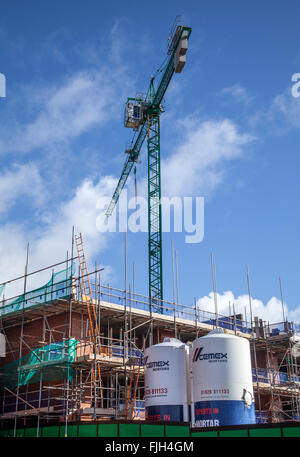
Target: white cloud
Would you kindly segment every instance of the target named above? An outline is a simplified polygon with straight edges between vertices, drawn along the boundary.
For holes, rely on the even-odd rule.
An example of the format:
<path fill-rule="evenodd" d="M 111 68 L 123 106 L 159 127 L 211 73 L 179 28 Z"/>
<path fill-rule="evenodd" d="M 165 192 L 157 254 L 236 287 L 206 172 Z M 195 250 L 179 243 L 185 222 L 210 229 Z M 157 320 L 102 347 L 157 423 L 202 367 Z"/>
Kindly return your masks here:
<path fill-rule="evenodd" d="M 276 96 L 270 108 L 269 112 L 269 116 L 270 120 L 283 120 L 289 128 L 300 128 L 300 98 L 296 98 L 292 96 L 291 90 L 290 89 L 279 95 Z"/>
<path fill-rule="evenodd" d="M 233 99 L 240 103 L 249 104 L 253 99 L 253 97 L 249 96 L 249 95 L 246 89 L 242 86 L 238 84 L 234 84 L 234 85 L 227 87 L 223 88 L 221 91 L 222 94 L 227 94 L 231 95 Z"/>
<path fill-rule="evenodd" d="M 24 268 L 26 256 L 26 246 L 27 242 L 24 238 L 24 234 L 21 226 L 14 224 L 6 224 L 0 227 L 0 283 L 10 280 L 24 274 Z M 7 286 L 4 292 L 7 297 L 7 291 L 12 290 L 11 296 L 14 295 L 14 291 L 16 290 L 21 293 L 22 289 L 22 284 L 19 282 L 12 286 Z"/>
<path fill-rule="evenodd" d="M 57 73 L 53 84 L 46 73 L 45 80 L 41 82 L 40 71 L 40 55 L 37 61 L 39 68 L 39 81 L 33 80 L 31 84 L 19 85 L 10 96 L 10 103 L 7 107 L 4 120 L 0 127 L 0 153 L 15 153 L 24 152 L 29 153 L 38 149 L 40 154 L 52 148 L 69 143 L 94 127 L 100 127 L 113 119 L 121 119 L 122 111 L 120 100 L 125 100 L 129 92 L 135 84 L 135 76 L 131 74 L 124 56 L 125 33 L 123 33 L 118 20 L 106 38 L 102 36 L 101 46 L 85 42 L 77 44 L 69 56 L 65 48 L 60 49 L 56 43 L 57 33 L 49 36 L 46 42 L 40 44 L 40 49 L 52 49 L 55 45 L 56 53 L 60 53 L 60 60 L 65 60 L 70 64 L 67 68 L 72 68 L 70 57 L 75 55 L 76 59 L 83 62 L 83 70 L 70 73 Z"/>
<path fill-rule="evenodd" d="M 117 182 L 112 177 L 102 177 L 95 185 L 91 180 L 86 180 L 79 185 L 70 200 L 60 204 L 57 209 L 47 216 L 47 224 L 35 227 L 33 218 L 31 228 L 26 229 L 21 224 L 13 223 L 7 224 L 0 227 L 0 283 L 4 282 L 13 278 L 23 275 L 26 255 L 27 242 L 30 242 L 29 255 L 29 272 L 65 260 L 68 249 L 68 256 L 71 257 L 71 245 L 72 227 L 75 227 L 76 234 L 82 233 L 88 259 L 95 258 L 107 245 L 107 235 L 98 231 L 96 221 L 98 215 L 97 200 L 102 196 L 111 195 Z M 29 288 L 38 287 L 48 280 L 50 271 L 29 279 Z M 5 293 L 7 298 L 22 292 L 22 283 L 7 285 Z M 104 278 L 110 276 L 114 270 L 109 266 L 105 266 Z M 73 254 L 76 255 L 76 246 Z M 57 267 L 56 272 L 62 267 Z"/>
<path fill-rule="evenodd" d="M 252 317 L 257 316 L 263 320 L 270 323 L 279 323 L 283 321 L 282 305 L 281 300 L 275 297 L 271 297 L 266 303 L 259 299 L 251 297 Z M 224 316 L 229 316 L 229 305 L 231 310 L 231 314 L 233 314 L 233 303 L 234 305 L 236 314 L 240 313 L 247 316 L 247 321 L 250 321 L 250 313 L 249 296 L 246 294 L 235 297 L 234 293 L 231 291 L 226 291 L 221 294 L 217 293 L 217 299 L 218 313 Z M 213 313 L 215 312 L 214 295 L 212 291 L 208 295 L 198 299 L 197 304 L 200 310 L 208 311 Z M 300 322 L 300 306 L 292 310 L 288 310 L 288 305 L 284 302 L 284 313 L 286 318 L 297 323 Z"/>
<path fill-rule="evenodd" d="M 4 212 L 10 208 L 18 198 L 27 197 L 34 206 L 42 203 L 46 195 L 46 191 L 44 186 L 37 166 L 33 163 L 23 164 L 24 165 L 17 164 L 13 165 L 11 169 L 4 171 L 0 176 L 0 213 Z"/>
<path fill-rule="evenodd" d="M 100 71 L 92 70 L 75 74 L 58 87 L 46 87 L 31 94 L 26 94 L 32 99 L 28 103 L 33 103 L 37 112 L 33 120 L 24 125 L 17 127 L 15 135 L 10 139 L 0 141 L 0 151 L 13 152 L 30 152 L 38 148 L 48 148 L 54 144 L 63 143 L 73 140 L 94 126 L 103 124 L 117 114 L 115 108 L 119 93 L 118 83 L 110 77 L 106 70 Z"/>
<path fill-rule="evenodd" d="M 178 126 L 185 132 L 186 140 L 177 149 L 171 157 L 163 161 L 162 166 L 162 171 L 163 193 L 171 196 L 192 195 L 196 192 L 205 195 L 214 190 L 216 186 L 222 182 L 224 178 L 226 163 L 242 156 L 244 152 L 243 147 L 253 140 L 253 137 L 245 133 L 240 133 L 237 126 L 229 119 L 219 120 L 211 120 L 200 122 L 195 119 L 189 120 Z"/>
<path fill-rule="evenodd" d="M 300 129 L 300 97 L 296 98 L 292 96 L 292 85 L 283 92 L 275 96 L 271 102 L 266 108 L 258 110 L 250 116 L 248 117 L 249 123 L 254 129 L 259 130 L 263 125 L 263 132 L 264 136 L 269 135 L 280 135 L 285 134 L 292 129 Z"/>
<path fill-rule="evenodd" d="M 72 226 L 75 226 L 76 233 L 82 232 L 89 258 L 93 258 L 106 246 L 107 236 L 97 230 L 96 223 L 98 211 L 95 204 L 100 196 L 112 195 L 116 181 L 109 176 L 100 178 L 96 183 L 87 179 L 80 183 L 68 200 L 54 202 L 59 192 L 53 197 L 52 193 L 66 185 L 65 181 L 56 171 L 60 151 L 69 150 L 79 136 L 96 127 L 101 129 L 108 121 L 122 117 L 122 107 L 119 102 L 127 96 L 128 84 L 134 84 L 134 77 L 129 78 L 128 70 L 122 61 L 122 54 L 117 52 L 116 40 L 120 34 L 116 26 L 110 37 L 104 39 L 106 44 L 88 69 L 74 73 L 65 77 L 57 77 L 55 84 L 37 84 L 35 80 L 32 85 L 20 86 L 19 91 L 12 94 L 12 102 L 0 127 L 0 153 L 30 153 L 35 156 L 37 151 L 42 160 L 41 166 L 44 182 L 42 181 L 37 165 L 32 163 L 11 167 L 0 176 L 0 212 L 8 211 L 16 201 L 25 196 L 26 202 L 37 204 L 45 202 L 45 198 L 51 196 L 50 204 L 39 207 L 39 214 L 33 210 L 29 216 L 20 223 L 11 218 L 9 224 L 0 223 L 0 283 L 24 273 L 24 268 L 27 242 L 30 241 L 29 269 L 33 270 L 63 260 L 68 249 L 70 256 Z M 80 166 L 76 161 L 82 157 L 81 151 L 69 167 Z M 69 195 L 76 184 L 75 177 L 65 196 Z M 52 167 L 46 167 L 51 152 Z M 106 273 L 111 274 L 112 268 L 106 265 Z M 108 58 L 113 50 L 113 58 Z M 85 58 L 88 51 L 85 46 Z M 119 39 L 118 46 L 122 44 Z"/>
<path fill-rule="evenodd" d="M 66 249 L 70 247 L 71 230 L 74 225 L 77 233 L 82 232 L 83 236 L 86 240 L 89 254 L 92 257 L 96 253 L 102 250 L 106 246 L 105 234 L 98 232 L 96 225 L 96 219 L 98 214 L 97 205 L 97 200 L 102 196 L 111 195 L 116 182 L 112 177 L 102 177 L 95 185 L 91 180 L 86 180 L 78 186 L 72 198 L 68 201 L 61 204 L 57 211 L 52 214 L 49 219 L 47 228 L 39 235 L 35 241 L 34 251 L 36 258 L 36 266 L 40 265 L 42 258 L 47 259 L 48 264 L 55 261 L 66 253 Z"/>

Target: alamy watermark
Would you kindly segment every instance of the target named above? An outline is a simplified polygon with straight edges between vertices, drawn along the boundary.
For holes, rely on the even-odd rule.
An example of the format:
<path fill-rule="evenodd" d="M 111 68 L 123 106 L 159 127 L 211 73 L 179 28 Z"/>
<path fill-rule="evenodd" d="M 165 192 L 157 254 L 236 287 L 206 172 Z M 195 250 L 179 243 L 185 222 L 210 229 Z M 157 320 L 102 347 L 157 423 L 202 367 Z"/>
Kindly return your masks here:
<path fill-rule="evenodd" d="M 161 197 L 162 232 L 171 232 L 171 228 L 178 233 L 185 233 L 185 243 L 201 243 L 204 237 L 204 197 L 175 197 L 170 198 L 166 197 Z M 96 221 L 97 230 L 101 232 L 122 232 L 129 231 L 134 233 L 141 232 L 148 232 L 148 199 L 140 196 L 128 199 L 127 190 L 125 189 L 121 193 L 118 203 L 111 216 L 107 218 L 105 212 L 110 202 L 111 197 L 102 197 L 98 199 L 96 207 L 99 212 Z M 152 214 L 152 232 L 158 229 L 158 222 L 156 219 L 158 201 L 154 203 L 154 208 Z"/>
<path fill-rule="evenodd" d="M 292 91 L 291 89 L 292 95 L 295 99 L 296 98 L 300 96 L 300 73 L 294 73 L 292 76 L 291 80 L 295 83 L 292 87 Z"/>
<path fill-rule="evenodd" d="M 0 97 L 5 98 L 6 96 L 6 78 L 4 74 L 0 73 Z"/>

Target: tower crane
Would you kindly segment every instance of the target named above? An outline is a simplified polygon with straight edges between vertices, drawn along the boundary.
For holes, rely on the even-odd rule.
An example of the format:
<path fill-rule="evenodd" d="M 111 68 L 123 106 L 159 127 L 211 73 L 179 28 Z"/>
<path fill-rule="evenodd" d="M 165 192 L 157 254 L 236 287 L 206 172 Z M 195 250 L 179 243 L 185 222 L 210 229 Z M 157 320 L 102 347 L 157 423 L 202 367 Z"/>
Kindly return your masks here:
<path fill-rule="evenodd" d="M 111 215 L 118 201 L 121 192 L 134 165 L 138 162 L 141 149 L 144 141 L 147 136 L 148 178 L 148 253 L 149 275 L 149 296 L 157 306 L 158 310 L 161 309 L 161 301 L 163 297 L 162 252 L 162 228 L 161 195 L 160 134 L 160 115 L 164 111 L 161 103 L 174 73 L 181 73 L 186 61 L 186 55 L 191 28 L 175 24 L 170 35 L 166 63 L 160 71 L 161 76 L 155 85 L 155 77 L 151 77 L 149 86 L 146 96 L 138 94 L 134 97 L 128 97 L 126 104 L 124 121 L 125 127 L 132 128 L 135 132 L 129 148 L 125 150 L 127 157 L 119 181 L 105 213 L 107 217 Z"/>

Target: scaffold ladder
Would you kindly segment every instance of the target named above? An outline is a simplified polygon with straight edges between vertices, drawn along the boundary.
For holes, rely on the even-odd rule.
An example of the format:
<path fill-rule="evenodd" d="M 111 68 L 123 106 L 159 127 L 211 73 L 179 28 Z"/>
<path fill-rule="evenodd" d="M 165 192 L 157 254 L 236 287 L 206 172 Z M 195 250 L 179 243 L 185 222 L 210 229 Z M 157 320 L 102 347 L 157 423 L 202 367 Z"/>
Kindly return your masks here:
<path fill-rule="evenodd" d="M 88 312 L 89 321 L 90 329 L 89 329 L 92 341 L 94 344 L 95 357 L 97 353 L 97 342 L 99 346 L 99 354 L 100 352 L 100 343 L 101 345 L 99 329 L 97 322 L 95 306 L 93 298 L 92 290 L 89 276 L 83 241 L 81 232 L 79 235 L 75 235 L 75 240 L 78 256 L 81 275 L 81 283 L 84 294 Z M 96 361 L 98 372 L 100 391 L 100 397 L 101 407 L 103 407 L 102 384 L 101 371 L 100 362 Z M 94 384 L 96 384 L 95 377 L 94 366 L 92 370 Z M 91 313 L 90 304 L 93 311 L 93 317 Z"/>
<path fill-rule="evenodd" d="M 140 373 L 143 357 L 143 353 L 141 353 L 139 360 L 139 362 L 137 374 L 134 385 L 133 399 L 132 404 L 130 418 L 130 420 L 133 420 L 134 415 L 134 411 L 136 398 Z M 128 389 L 126 406 L 125 410 L 124 419 L 127 420 L 127 417 L 128 413 L 132 387 L 135 373 L 135 366 L 134 361 L 131 367 L 131 375 L 130 384 Z"/>

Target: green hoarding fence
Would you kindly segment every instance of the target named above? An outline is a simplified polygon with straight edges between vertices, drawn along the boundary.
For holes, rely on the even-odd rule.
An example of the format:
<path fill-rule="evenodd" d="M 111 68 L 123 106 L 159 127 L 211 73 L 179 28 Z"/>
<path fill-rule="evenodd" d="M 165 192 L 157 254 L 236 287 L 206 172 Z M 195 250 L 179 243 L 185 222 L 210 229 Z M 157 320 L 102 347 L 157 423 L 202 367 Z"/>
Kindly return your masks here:
<path fill-rule="evenodd" d="M 165 436 L 168 437 L 179 437 L 177 438 L 184 437 L 189 437 L 190 435 L 190 430 L 189 426 L 178 426 L 166 425 L 165 428 Z"/>
<path fill-rule="evenodd" d="M 27 437 L 37 437 L 37 428 L 27 428 L 26 427 L 24 436 Z M 39 430 L 41 437 L 42 435 L 41 430 Z M 13 436 L 13 430 L 12 432 L 11 430 L 12 434 L 12 435 L 9 436 Z"/>
<path fill-rule="evenodd" d="M 46 426 L 42 428 L 42 437 L 59 437 L 60 435 L 60 433 L 59 426 Z"/>
<path fill-rule="evenodd" d="M 89 425 L 79 425 L 78 433 L 78 437 L 97 437 L 97 424 L 93 424 Z"/>
<path fill-rule="evenodd" d="M 119 427 L 119 437 L 140 437 L 140 425 L 138 424 L 120 424 Z"/>
<path fill-rule="evenodd" d="M 243 429 L 241 430 L 224 430 L 219 432 L 219 437 L 239 437 L 237 438 L 244 437 L 248 437 L 248 430 Z"/>
<path fill-rule="evenodd" d="M 68 427 L 62 426 L 60 428 L 60 436 L 63 437 L 77 437 L 78 435 L 78 425 L 68 425 Z"/>
<path fill-rule="evenodd" d="M 165 436 L 164 431 L 164 426 L 162 425 L 142 424 L 141 427 L 141 437 L 163 437 Z"/>
<path fill-rule="evenodd" d="M 147 438 L 160 438 L 164 437 L 173 438 L 219 438 L 241 438 L 252 437 L 256 438 L 267 437 L 300 437 L 300 426 L 297 424 L 289 426 L 284 424 L 265 427 L 253 426 L 210 430 L 196 429 L 192 429 L 186 424 L 173 424 L 154 424 L 139 422 L 105 422 L 101 423 L 75 424 L 70 424 L 66 427 L 64 424 L 58 425 L 42 425 L 39 429 L 39 437 L 51 438 L 64 437 L 72 438 L 73 437 L 128 438 L 140 437 Z M 19 438 L 28 437 L 37 437 L 37 429 L 34 427 L 17 427 L 15 436 Z M 12 427 L 9 429 L 0 429 L 0 438 L 9 438 L 14 437 L 14 431 Z"/>
<path fill-rule="evenodd" d="M 98 436 L 101 437 L 118 437 L 118 424 L 110 423 L 112 424 L 106 423 L 108 424 L 98 424 Z"/>
<path fill-rule="evenodd" d="M 300 427 L 289 427 L 287 428 L 283 427 L 282 429 L 284 438 L 285 437 L 299 437 L 300 439 Z"/>
<path fill-rule="evenodd" d="M 264 428 L 258 429 L 259 428 L 255 429 L 249 429 L 250 437 L 281 437 L 281 429 L 279 428 Z"/>
<path fill-rule="evenodd" d="M 192 432 L 191 435 L 193 438 L 200 437 L 206 437 L 210 438 L 213 437 L 218 437 L 218 432 L 216 431 L 205 431 L 201 432 L 201 431 L 199 432 Z"/>

